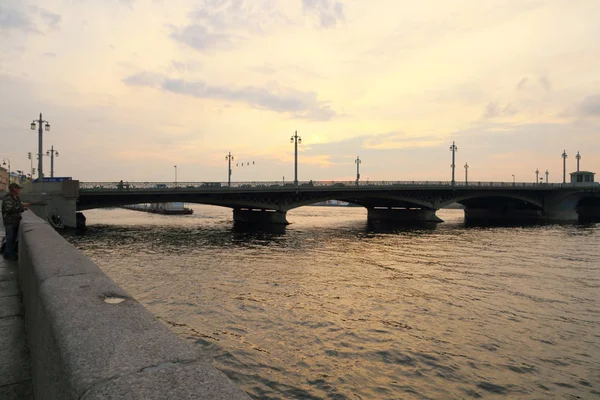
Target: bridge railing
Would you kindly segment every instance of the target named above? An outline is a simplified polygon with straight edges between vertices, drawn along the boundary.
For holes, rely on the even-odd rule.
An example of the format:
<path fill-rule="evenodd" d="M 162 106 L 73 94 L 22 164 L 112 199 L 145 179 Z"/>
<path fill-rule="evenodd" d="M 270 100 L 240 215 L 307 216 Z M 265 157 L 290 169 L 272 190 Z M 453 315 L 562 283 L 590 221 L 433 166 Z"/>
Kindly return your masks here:
<path fill-rule="evenodd" d="M 287 189 L 296 187 L 293 182 L 271 181 L 255 181 L 251 182 L 231 182 L 230 186 L 227 182 L 98 182 L 80 182 L 80 191 L 143 190 L 178 189 L 189 189 L 220 190 L 229 188 L 236 189 L 257 189 L 261 190 L 270 189 L 276 190 L 281 189 Z M 368 188 L 413 186 L 437 188 L 444 187 L 470 188 L 474 187 L 491 188 L 542 188 L 572 187 L 572 184 L 552 183 L 514 182 L 455 182 L 453 186 L 450 181 L 368 181 L 352 181 L 299 181 L 297 188 L 304 188 L 318 187 L 323 188 Z M 589 186 L 598 186 L 597 182 Z"/>

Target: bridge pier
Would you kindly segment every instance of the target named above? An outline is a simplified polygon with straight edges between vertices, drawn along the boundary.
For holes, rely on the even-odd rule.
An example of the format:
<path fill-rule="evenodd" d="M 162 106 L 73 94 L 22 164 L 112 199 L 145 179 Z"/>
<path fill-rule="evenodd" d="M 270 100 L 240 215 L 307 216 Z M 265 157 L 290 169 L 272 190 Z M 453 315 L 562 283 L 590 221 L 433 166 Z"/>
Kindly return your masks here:
<path fill-rule="evenodd" d="M 594 206 L 588 205 L 584 205 L 586 206 L 581 206 L 578 210 L 579 220 L 585 222 L 600 222 L 600 206 L 596 205 Z"/>
<path fill-rule="evenodd" d="M 289 224 L 286 218 L 286 212 L 284 212 L 273 210 L 256 209 L 248 208 L 239 208 L 233 210 L 233 216 L 234 222 L 250 223 L 257 224 L 281 224 L 285 225 Z"/>
<path fill-rule="evenodd" d="M 543 214 L 543 221 L 556 222 L 562 221 L 567 222 L 569 221 L 574 222 L 579 220 L 578 206 L 580 201 L 580 196 L 566 195 L 560 194 L 547 197 L 544 204 Z"/>
<path fill-rule="evenodd" d="M 488 208 L 484 209 L 480 208 L 465 208 L 464 213 L 464 218 L 466 222 L 477 223 L 502 223 L 533 222 L 541 222 L 546 219 L 541 210 L 529 209 L 514 209 L 498 207 L 494 208 Z"/>
<path fill-rule="evenodd" d="M 577 210 L 579 215 L 579 220 L 585 222 L 600 222 L 600 195 L 595 194 L 583 199 L 579 202 L 577 206 Z"/>
<path fill-rule="evenodd" d="M 367 217 L 368 221 L 375 222 L 379 221 L 383 222 L 387 221 L 404 222 L 444 222 L 436 214 L 436 210 L 432 209 L 394 208 L 391 207 L 387 208 L 368 208 Z"/>

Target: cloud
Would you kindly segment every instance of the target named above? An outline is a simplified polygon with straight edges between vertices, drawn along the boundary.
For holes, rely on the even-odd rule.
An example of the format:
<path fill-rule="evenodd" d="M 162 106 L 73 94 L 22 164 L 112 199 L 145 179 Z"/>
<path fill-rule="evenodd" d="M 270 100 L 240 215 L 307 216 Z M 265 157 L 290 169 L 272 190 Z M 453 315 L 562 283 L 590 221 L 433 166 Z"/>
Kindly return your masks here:
<path fill-rule="evenodd" d="M 541 77 L 540 77 L 538 81 L 539 83 L 546 92 L 547 90 L 547 92 L 551 90 L 551 83 L 547 77 L 543 76 Z"/>
<path fill-rule="evenodd" d="M 32 33 L 41 34 L 42 32 L 31 17 L 34 16 L 39 18 L 44 29 L 49 30 L 54 30 L 59 29 L 62 18 L 59 14 L 54 13 L 42 8 L 35 6 L 30 6 L 30 12 L 25 12 L 21 10 L 9 8 L 1 4 L 0 5 L 0 31 L 9 31 L 13 30 L 28 33 Z"/>
<path fill-rule="evenodd" d="M 540 76 L 536 80 L 532 80 L 528 77 L 523 77 L 518 83 L 516 87 L 518 91 L 531 90 L 542 88 L 545 92 L 549 92 L 552 88 L 552 85 L 549 79 L 545 76 Z"/>
<path fill-rule="evenodd" d="M 484 113 L 484 119 L 490 119 L 499 117 L 503 117 L 515 115 L 518 111 L 509 103 L 503 106 L 495 102 L 491 102 L 487 104 Z"/>
<path fill-rule="evenodd" d="M 55 58 L 57 56 L 56 53 L 50 52 L 46 52 L 42 54 L 44 55 L 42 56 L 50 58 Z"/>
<path fill-rule="evenodd" d="M 338 1 L 332 0 L 302 0 L 302 7 L 305 14 L 313 14 L 318 16 L 319 20 L 319 26 L 322 28 L 331 28 L 336 26 L 338 22 L 343 22 L 345 18 L 344 15 L 344 4 Z"/>
<path fill-rule="evenodd" d="M 278 11 L 276 2 L 272 0 L 261 1 L 253 0 L 204 0 L 203 4 L 189 15 L 192 20 L 196 22 L 204 25 L 215 31 L 235 30 L 253 33 L 262 34 L 266 33 L 267 28 L 277 22 L 287 21 L 283 14 Z"/>
<path fill-rule="evenodd" d="M 259 73 L 267 75 L 271 75 L 277 72 L 278 69 L 277 69 L 272 66 L 266 64 L 262 66 L 260 66 L 250 67 L 249 70 Z"/>
<path fill-rule="evenodd" d="M 595 95 L 587 96 L 582 102 L 579 107 L 579 111 L 582 116 L 589 117 L 600 117 L 600 93 Z"/>
<path fill-rule="evenodd" d="M 142 72 L 130 76 L 124 79 L 123 82 L 128 85 L 148 86 L 153 87 L 159 86 L 164 79 L 163 75 L 155 73 L 147 72 Z"/>
<path fill-rule="evenodd" d="M 277 10 L 276 3 L 272 0 L 261 1 L 251 0 L 204 0 L 198 8 L 189 13 L 190 23 L 182 27 L 170 26 L 171 32 L 170 37 L 177 42 L 187 45 L 199 51 L 219 48 L 228 49 L 235 47 L 244 42 L 252 35 L 264 35 L 274 24 L 292 22 Z"/>
<path fill-rule="evenodd" d="M 30 20 L 26 14 L 18 10 L 10 9 L 0 4 L 0 30 L 6 30 L 4 31 L 14 30 L 18 30 L 24 32 L 37 32 L 37 29 L 34 23 Z"/>
<path fill-rule="evenodd" d="M 202 64 L 194 61 L 182 61 L 172 60 L 171 65 L 173 69 L 179 73 L 183 73 L 197 71 L 201 69 L 202 68 Z"/>
<path fill-rule="evenodd" d="M 367 152 L 374 154 L 382 150 L 391 151 L 395 151 L 401 149 L 411 149 L 441 146 L 443 138 L 431 136 L 424 136 L 416 137 L 401 131 L 395 131 L 377 134 L 365 134 L 346 139 L 322 143 L 309 144 L 307 140 L 304 141 L 307 148 L 307 154 L 318 155 L 329 155 L 332 161 L 338 160 L 346 162 L 349 155 L 363 151 L 361 154 Z"/>
<path fill-rule="evenodd" d="M 42 8 L 35 6 L 30 6 L 31 11 L 36 14 L 39 15 L 42 20 L 48 28 L 54 30 L 59 29 L 62 18 L 59 14 L 54 13 Z"/>
<path fill-rule="evenodd" d="M 440 145 L 441 141 L 439 137 L 425 136 L 416 137 L 408 135 L 404 132 L 390 132 L 388 133 L 380 134 L 372 136 L 363 137 L 362 144 L 362 148 L 373 149 L 395 149 L 417 147 L 428 147 Z"/>
<path fill-rule="evenodd" d="M 224 48 L 228 49 L 234 47 L 234 44 L 242 38 L 236 36 L 224 33 L 211 33 L 205 26 L 197 24 L 193 24 L 180 28 L 172 27 L 172 32 L 169 37 L 178 42 L 189 46 L 199 51 L 215 48 Z"/>
<path fill-rule="evenodd" d="M 131 9 L 133 9 L 133 5 L 135 1 L 136 0 L 84 0 L 74 0 L 80 3 L 98 3 L 102 1 L 105 3 L 113 4 L 115 3 L 120 4 L 126 6 Z M 160 1 L 162 2 L 164 0 L 155 0 L 153 1 L 157 3 Z"/>
<path fill-rule="evenodd" d="M 131 86 L 144 86 L 158 88 L 166 92 L 206 99 L 216 99 L 230 101 L 242 102 L 259 109 L 264 109 L 282 113 L 290 113 L 296 118 L 301 118 L 324 121 L 333 118 L 337 113 L 325 102 L 318 101 L 316 92 L 304 92 L 288 88 L 263 88 L 248 86 L 241 88 L 233 88 L 229 86 L 211 86 L 202 81 L 190 81 L 182 79 L 173 79 L 160 74 L 149 72 L 142 72 L 130 76 L 124 79 L 124 83 Z"/>

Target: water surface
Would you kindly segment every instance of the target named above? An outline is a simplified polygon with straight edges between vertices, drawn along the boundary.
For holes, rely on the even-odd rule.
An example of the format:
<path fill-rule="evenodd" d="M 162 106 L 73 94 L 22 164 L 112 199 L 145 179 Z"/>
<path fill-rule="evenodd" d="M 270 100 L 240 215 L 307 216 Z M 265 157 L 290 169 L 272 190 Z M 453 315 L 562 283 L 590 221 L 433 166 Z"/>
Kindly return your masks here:
<path fill-rule="evenodd" d="M 291 225 L 282 229 L 263 231 L 233 227 L 230 209 L 197 205 L 192 216 L 163 216 L 119 209 L 86 211 L 89 230 L 83 235 L 67 237 L 113 279 L 152 312 L 193 345 L 255 399 L 399 399 L 500 398 L 546 399 L 551 398 L 600 398 L 600 224 L 579 224 L 500 227 L 464 227 L 461 210 L 443 210 L 437 214 L 447 222 L 433 226 L 406 228 L 367 225 L 364 208 L 304 207 L 287 214 Z"/>

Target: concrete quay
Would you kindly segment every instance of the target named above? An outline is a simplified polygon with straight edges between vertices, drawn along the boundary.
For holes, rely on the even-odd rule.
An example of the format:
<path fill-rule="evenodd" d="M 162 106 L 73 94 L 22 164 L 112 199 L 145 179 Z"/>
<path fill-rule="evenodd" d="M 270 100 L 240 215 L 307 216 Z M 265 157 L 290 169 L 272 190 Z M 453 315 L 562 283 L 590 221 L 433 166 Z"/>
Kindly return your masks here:
<path fill-rule="evenodd" d="M 24 308 L 19 302 L 16 265 L 3 268 L 1 276 L 7 277 L 0 287 L 3 298 L 1 311 L 7 327 L 0 325 L 2 349 L 0 364 L 0 399 L 22 399 L 33 398 L 31 391 L 36 399 L 86 400 L 99 399 L 173 399 L 250 400 L 237 386 L 117 285 L 91 261 L 65 240 L 46 222 L 29 211 L 25 211 L 20 227 L 19 272 Z M 27 342 L 30 355 L 30 369 L 27 349 Z M 13 342 L 4 344 L 10 337 Z"/>

